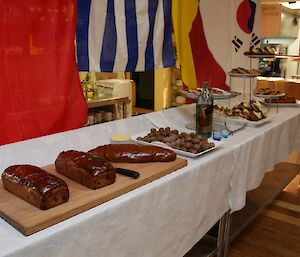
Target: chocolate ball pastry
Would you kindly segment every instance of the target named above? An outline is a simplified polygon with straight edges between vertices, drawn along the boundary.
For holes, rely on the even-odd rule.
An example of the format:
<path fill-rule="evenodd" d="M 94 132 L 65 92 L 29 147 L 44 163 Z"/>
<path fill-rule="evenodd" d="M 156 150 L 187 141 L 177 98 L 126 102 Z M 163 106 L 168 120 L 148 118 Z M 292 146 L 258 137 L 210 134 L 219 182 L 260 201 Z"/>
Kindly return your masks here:
<path fill-rule="evenodd" d="M 181 133 L 176 130 L 172 130 L 168 127 L 165 128 L 160 128 L 156 131 L 153 127 L 150 131 L 146 136 L 142 137 L 138 137 L 137 140 L 141 140 L 146 142 L 150 142 L 159 141 L 164 143 L 168 146 L 175 149 L 196 154 L 209 149 L 215 146 L 214 143 L 209 143 L 206 137 L 198 136 L 194 133 L 189 133 L 183 132 Z M 150 137 L 149 134 L 155 134 L 155 137 Z"/>

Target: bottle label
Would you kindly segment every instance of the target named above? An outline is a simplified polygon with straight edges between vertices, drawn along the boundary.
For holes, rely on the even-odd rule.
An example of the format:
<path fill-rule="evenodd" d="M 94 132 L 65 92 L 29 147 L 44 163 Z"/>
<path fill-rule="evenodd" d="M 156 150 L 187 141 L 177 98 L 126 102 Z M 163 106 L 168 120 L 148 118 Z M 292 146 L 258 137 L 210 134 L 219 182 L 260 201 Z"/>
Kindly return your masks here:
<path fill-rule="evenodd" d="M 94 95 L 92 91 L 88 91 L 87 94 L 87 98 L 93 98 Z"/>
<path fill-rule="evenodd" d="M 213 106 L 211 105 L 199 104 L 201 105 L 197 105 L 196 116 L 196 134 L 208 134 L 212 132 L 212 128 L 213 112 Z"/>

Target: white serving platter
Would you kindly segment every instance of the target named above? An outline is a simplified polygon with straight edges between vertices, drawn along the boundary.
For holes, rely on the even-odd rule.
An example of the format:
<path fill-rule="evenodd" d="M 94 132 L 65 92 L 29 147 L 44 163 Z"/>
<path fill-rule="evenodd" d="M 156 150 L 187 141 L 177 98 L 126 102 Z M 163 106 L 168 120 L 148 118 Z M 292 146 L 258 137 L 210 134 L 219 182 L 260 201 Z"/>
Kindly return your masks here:
<path fill-rule="evenodd" d="M 270 95 L 256 94 L 254 93 L 253 95 L 256 97 L 267 99 L 274 99 L 282 97 L 286 95 L 286 93 L 283 93 L 274 95 Z"/>
<path fill-rule="evenodd" d="M 251 121 L 240 117 L 230 116 L 225 116 L 221 114 L 216 116 L 214 112 L 214 121 L 220 122 L 224 122 L 225 121 L 228 123 L 243 125 L 243 124 L 247 124 L 247 126 L 253 127 L 257 127 L 269 122 L 276 116 L 274 115 L 269 115 L 265 118 L 258 121 Z"/>
<path fill-rule="evenodd" d="M 232 77 L 245 78 L 254 78 L 258 76 L 260 76 L 260 74 L 252 74 L 236 73 L 228 73 L 228 75 Z"/>
<path fill-rule="evenodd" d="M 213 89 L 221 92 L 221 94 L 216 94 L 210 93 L 211 96 L 215 99 L 227 99 L 234 96 L 231 94 L 231 93 L 221 89 L 215 88 L 211 88 Z M 185 90 L 182 90 L 181 92 L 183 96 L 184 96 L 191 99 L 197 99 L 201 93 L 202 92 L 198 90 L 194 90 L 194 92 L 190 92 Z M 237 95 L 233 95 L 235 96 Z"/>
<path fill-rule="evenodd" d="M 260 103 L 266 106 L 271 107 L 300 107 L 300 100 L 296 100 L 296 103 L 270 103 L 262 101 L 260 101 Z"/>
<path fill-rule="evenodd" d="M 165 148 L 170 149 L 176 153 L 180 155 L 189 157 L 194 158 L 198 157 L 205 154 L 206 153 L 214 150 L 222 145 L 223 143 L 222 141 L 218 141 L 210 139 L 208 139 L 208 142 L 212 142 L 216 145 L 215 146 L 209 149 L 196 154 L 189 152 L 184 151 L 172 148 L 162 142 L 158 141 L 156 141 L 149 143 L 144 141 L 138 140 L 136 139 L 139 137 L 143 137 L 147 135 L 148 133 L 149 132 L 144 132 L 146 133 L 143 133 L 131 136 L 133 142 L 139 144 L 146 145 L 150 145 L 159 146 Z"/>

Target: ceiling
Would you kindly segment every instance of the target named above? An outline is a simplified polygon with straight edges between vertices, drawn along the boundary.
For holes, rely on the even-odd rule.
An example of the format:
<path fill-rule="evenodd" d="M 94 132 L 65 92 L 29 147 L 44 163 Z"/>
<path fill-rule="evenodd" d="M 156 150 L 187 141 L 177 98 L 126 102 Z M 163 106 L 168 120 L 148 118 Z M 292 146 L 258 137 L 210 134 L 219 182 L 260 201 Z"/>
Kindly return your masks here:
<path fill-rule="evenodd" d="M 264 3 L 276 4 L 284 2 L 286 0 L 262 0 L 262 3 L 266 4 Z M 288 2 L 287 0 L 286 2 Z"/>
<path fill-rule="evenodd" d="M 282 0 L 262 0 L 262 3 L 265 4 L 270 4 L 268 3 L 272 4 L 276 4 L 284 2 L 292 2 L 294 1 Z"/>
<path fill-rule="evenodd" d="M 283 6 L 284 13 L 285 12 L 286 12 L 297 15 L 298 16 L 300 16 L 300 1 L 296 1 L 280 0 L 261 0 L 261 3 L 264 4 L 276 4 L 292 2 L 297 2 L 297 6 L 295 5 L 292 7 L 287 6 Z"/>

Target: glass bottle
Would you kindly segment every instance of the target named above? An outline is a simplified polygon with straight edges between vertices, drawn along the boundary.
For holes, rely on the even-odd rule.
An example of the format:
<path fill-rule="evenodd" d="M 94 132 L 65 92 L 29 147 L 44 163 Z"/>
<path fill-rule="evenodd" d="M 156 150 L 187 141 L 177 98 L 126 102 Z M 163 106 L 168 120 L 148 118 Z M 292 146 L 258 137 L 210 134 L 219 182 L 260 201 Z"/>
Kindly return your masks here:
<path fill-rule="evenodd" d="M 198 98 L 197 97 L 196 106 L 196 134 L 199 135 L 204 136 L 208 138 L 211 137 L 212 133 L 213 112 L 213 99 L 209 93 L 208 86 L 209 82 L 204 82 L 202 87 L 202 91 Z"/>
<path fill-rule="evenodd" d="M 87 101 L 88 99 L 89 101 L 93 99 L 94 97 L 94 87 L 93 83 L 89 82 L 86 87 L 87 89 L 86 93 L 87 97 Z"/>
<path fill-rule="evenodd" d="M 86 100 L 87 97 L 87 93 L 86 95 L 87 92 L 86 83 L 82 82 L 81 83 L 83 94 Z"/>
<path fill-rule="evenodd" d="M 90 73 L 88 72 L 86 75 L 86 76 L 85 80 L 87 84 L 86 85 L 86 99 L 89 101 L 93 99 L 95 94 L 94 89 L 94 83 L 92 82 Z"/>

